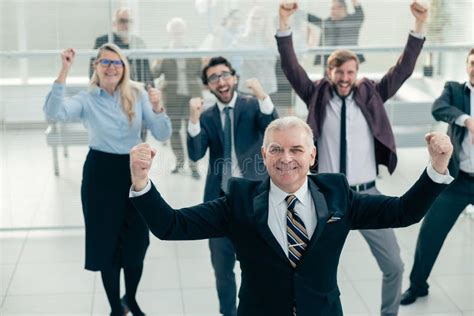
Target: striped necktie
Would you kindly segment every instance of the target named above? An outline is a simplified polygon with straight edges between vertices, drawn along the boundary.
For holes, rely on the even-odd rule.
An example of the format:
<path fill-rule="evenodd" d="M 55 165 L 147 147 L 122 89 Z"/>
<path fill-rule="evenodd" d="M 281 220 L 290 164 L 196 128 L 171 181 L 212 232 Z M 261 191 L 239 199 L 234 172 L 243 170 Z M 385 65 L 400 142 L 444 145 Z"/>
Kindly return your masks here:
<path fill-rule="evenodd" d="M 294 210 L 297 200 L 296 195 L 289 195 L 284 199 L 287 203 L 287 233 L 289 252 L 289 259 L 291 264 L 293 268 L 295 268 L 303 255 L 309 241 L 306 229 L 304 224 L 301 218 L 297 214 Z"/>

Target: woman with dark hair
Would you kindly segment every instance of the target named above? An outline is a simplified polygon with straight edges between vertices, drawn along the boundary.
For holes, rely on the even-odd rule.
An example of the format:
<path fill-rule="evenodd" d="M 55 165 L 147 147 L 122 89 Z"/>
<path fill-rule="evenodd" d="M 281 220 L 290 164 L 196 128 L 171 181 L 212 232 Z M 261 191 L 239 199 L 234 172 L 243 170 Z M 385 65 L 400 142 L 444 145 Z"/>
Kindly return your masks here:
<path fill-rule="evenodd" d="M 75 51 L 69 48 L 61 54 L 62 66 L 58 76 L 48 96 L 43 111 L 49 119 L 61 121 L 81 120 L 88 130 L 90 149 L 84 165 L 81 192 L 81 197 L 85 223 L 86 247 L 85 270 L 100 271 L 103 283 L 112 311 L 111 316 L 122 316 L 130 310 L 134 315 L 144 315 L 137 303 L 135 297 L 143 269 L 143 262 L 149 242 L 148 230 L 145 224 L 128 200 L 128 192 L 131 185 L 129 161 L 129 150 L 141 141 L 139 134 L 143 120 L 156 139 L 163 141 L 171 136 L 171 123 L 160 103 L 159 91 L 153 88 L 149 89 L 147 94 L 140 83 L 130 80 L 130 68 L 126 58 L 116 45 L 108 43 L 101 46 L 94 64 L 94 70 L 88 91 L 83 91 L 69 99 L 64 98 L 65 83 L 66 78 L 75 58 Z M 120 270 L 124 269 L 126 296 L 120 301 Z"/>

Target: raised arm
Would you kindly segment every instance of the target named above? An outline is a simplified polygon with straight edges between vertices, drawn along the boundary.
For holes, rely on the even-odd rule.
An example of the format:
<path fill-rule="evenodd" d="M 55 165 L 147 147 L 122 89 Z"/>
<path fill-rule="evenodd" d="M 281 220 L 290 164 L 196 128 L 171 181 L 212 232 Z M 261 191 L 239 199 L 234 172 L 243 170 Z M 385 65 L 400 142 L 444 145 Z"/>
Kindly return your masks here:
<path fill-rule="evenodd" d="M 275 107 L 270 97 L 264 90 L 261 84 L 258 79 L 254 78 L 249 78 L 245 83 L 248 88 L 255 97 L 257 98 L 258 102 L 259 111 L 256 117 L 256 126 L 263 134 L 266 128 L 272 121 L 278 117 Z"/>
<path fill-rule="evenodd" d="M 143 118 L 146 124 L 147 128 L 149 128 L 152 134 L 156 139 L 160 141 L 164 141 L 170 138 L 172 133 L 171 122 L 168 116 L 166 115 L 164 107 L 162 106 L 161 97 L 161 93 L 158 89 L 154 88 L 149 85 L 148 88 L 147 93 L 143 92 L 141 98 L 143 109 Z"/>
<path fill-rule="evenodd" d="M 70 121 L 82 118 L 83 112 L 83 96 L 77 95 L 67 100 L 65 98 L 65 87 L 66 79 L 75 59 L 75 50 L 71 48 L 64 50 L 61 54 L 61 59 L 62 65 L 56 80 L 53 85 L 52 89 L 47 96 L 43 111 L 48 119 L 58 121 Z"/>
<path fill-rule="evenodd" d="M 359 194 L 349 190 L 350 202 L 351 229 L 375 229 L 393 227 L 404 227 L 415 223 L 421 220 L 439 194 L 452 179 L 449 175 L 447 167 L 453 148 L 448 136 L 442 133 L 430 133 L 425 136 L 428 149 L 431 159 L 431 163 L 415 184 L 401 197 L 375 196 L 371 195 Z"/>
<path fill-rule="evenodd" d="M 225 236 L 228 227 L 230 208 L 226 197 L 191 207 L 180 209 L 173 209 L 161 196 L 153 185 L 149 180 L 149 173 L 153 158 L 157 152 L 145 143 L 133 147 L 130 153 L 130 165 L 132 181 L 132 195 L 138 195 L 140 191 L 147 191 L 141 195 L 131 198 L 131 201 L 137 211 L 139 211 L 151 231 L 156 237 L 166 240 L 183 240 L 204 239 Z"/>
<path fill-rule="evenodd" d="M 298 4 L 295 2 L 286 2 L 279 5 L 279 29 L 276 38 L 281 60 L 281 67 L 292 87 L 307 105 L 308 104 L 313 94 L 315 87 L 314 83 L 311 80 L 306 72 L 298 62 L 294 49 L 289 24 L 289 18 L 298 8 Z"/>
<path fill-rule="evenodd" d="M 376 84 L 376 88 L 383 100 L 385 101 L 394 95 L 402 85 L 413 73 L 417 59 L 421 51 L 424 41 L 424 28 L 428 15 L 428 9 L 422 5 L 414 1 L 410 6 L 410 10 L 415 18 L 415 26 L 412 34 L 410 34 L 402 55 L 399 58 L 396 64 L 391 68 L 388 71 L 381 80 L 381 81 Z"/>
<path fill-rule="evenodd" d="M 193 161 L 197 161 L 201 159 L 205 154 L 209 145 L 208 135 L 206 129 L 203 129 L 200 122 L 201 120 L 201 115 L 203 111 L 204 107 L 202 98 L 196 97 L 189 100 L 190 115 L 187 132 L 187 142 L 188 152 L 189 158 Z"/>

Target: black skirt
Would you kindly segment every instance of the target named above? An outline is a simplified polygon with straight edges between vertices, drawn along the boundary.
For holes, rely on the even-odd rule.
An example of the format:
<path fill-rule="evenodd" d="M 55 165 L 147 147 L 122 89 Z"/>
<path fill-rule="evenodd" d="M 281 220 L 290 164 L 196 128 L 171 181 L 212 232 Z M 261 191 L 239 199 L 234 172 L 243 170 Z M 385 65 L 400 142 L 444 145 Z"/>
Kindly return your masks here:
<path fill-rule="evenodd" d="M 146 225 L 139 214 L 131 204 L 128 197 L 131 184 L 129 161 L 129 155 L 112 154 L 90 149 L 84 165 L 81 192 L 81 198 L 85 223 L 85 237 L 86 244 L 85 269 L 95 271 L 106 269 L 113 264 L 119 264 L 123 267 L 134 267 L 142 265 L 149 242 L 149 233 Z"/>

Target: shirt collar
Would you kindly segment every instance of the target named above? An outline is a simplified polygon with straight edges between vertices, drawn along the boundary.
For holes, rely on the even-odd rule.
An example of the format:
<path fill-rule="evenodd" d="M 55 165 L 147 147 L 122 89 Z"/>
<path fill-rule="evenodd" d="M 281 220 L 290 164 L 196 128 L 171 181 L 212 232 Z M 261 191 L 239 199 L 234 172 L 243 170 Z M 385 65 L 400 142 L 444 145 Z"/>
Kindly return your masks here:
<path fill-rule="evenodd" d="M 109 95 L 110 96 L 104 89 L 96 85 L 95 85 L 91 87 L 91 92 L 96 95 L 99 96 Z M 117 97 L 119 94 L 119 89 L 117 89 L 114 91 L 113 98 L 117 98 Z"/>
<path fill-rule="evenodd" d="M 354 89 L 352 89 L 350 93 L 345 97 L 346 102 L 351 101 L 353 98 L 354 93 Z M 342 99 L 333 88 L 333 100 L 337 100 L 342 103 Z"/>
<path fill-rule="evenodd" d="M 270 195 L 274 200 L 277 204 L 286 203 L 285 198 L 290 194 L 294 194 L 302 205 L 305 206 L 307 202 L 308 188 L 308 179 L 307 177 L 304 183 L 296 192 L 292 193 L 288 193 L 282 190 L 276 185 L 275 185 L 271 179 L 270 180 Z"/>
<path fill-rule="evenodd" d="M 471 81 L 466 81 L 466 87 L 472 92 L 474 92 L 474 88 L 470 82 Z"/>
<path fill-rule="evenodd" d="M 226 106 L 231 107 L 229 108 L 234 108 L 235 106 L 236 101 L 237 97 L 237 92 L 234 91 L 233 97 L 232 97 L 231 101 L 227 104 L 222 103 L 221 101 L 217 100 L 217 105 L 219 109 L 220 112 L 222 112 Z"/>

